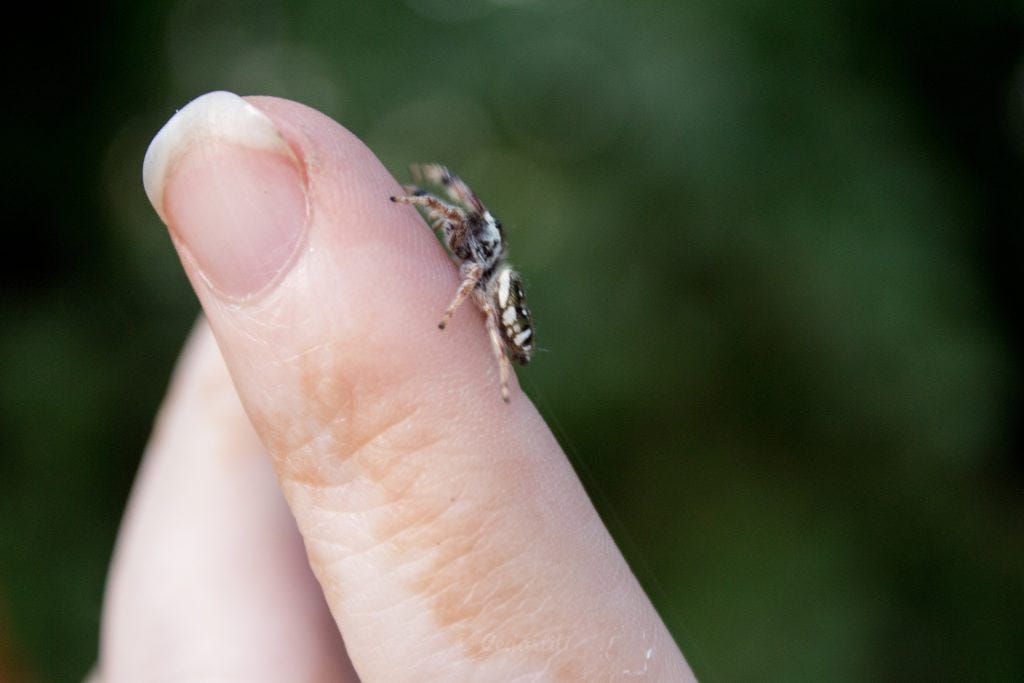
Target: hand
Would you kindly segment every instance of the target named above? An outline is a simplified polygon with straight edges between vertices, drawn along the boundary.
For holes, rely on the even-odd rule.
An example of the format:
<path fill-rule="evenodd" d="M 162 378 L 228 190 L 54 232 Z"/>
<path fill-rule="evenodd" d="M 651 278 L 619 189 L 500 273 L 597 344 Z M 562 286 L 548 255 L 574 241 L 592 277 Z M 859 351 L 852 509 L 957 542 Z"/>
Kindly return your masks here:
<path fill-rule="evenodd" d="M 334 121 L 293 102 L 213 92 L 180 111 L 155 138 L 146 157 L 145 180 L 150 200 L 166 224 L 205 312 L 182 356 L 147 452 L 118 541 L 106 597 L 97 680 L 338 681 L 386 681 L 479 680 L 693 680 L 685 661 L 601 523 L 563 453 L 535 409 L 513 383 L 510 405 L 500 399 L 495 361 L 478 310 L 463 306 L 443 333 L 436 326 L 457 282 L 455 267 L 414 209 L 387 201 L 402 190 L 368 149 Z"/>

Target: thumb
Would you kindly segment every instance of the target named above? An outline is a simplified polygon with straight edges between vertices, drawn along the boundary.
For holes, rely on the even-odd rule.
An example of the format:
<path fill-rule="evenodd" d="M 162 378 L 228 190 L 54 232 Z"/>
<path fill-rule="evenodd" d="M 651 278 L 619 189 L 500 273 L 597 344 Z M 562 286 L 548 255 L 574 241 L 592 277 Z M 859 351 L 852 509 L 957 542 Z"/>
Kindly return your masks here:
<path fill-rule="evenodd" d="M 197 99 L 173 118 L 152 143 L 143 169 L 147 193 L 169 230 L 215 334 L 245 408 L 269 452 L 312 564 L 360 676 L 373 680 L 502 679 L 542 675 L 577 680 L 619 679 L 630 671 L 671 681 L 689 676 L 686 664 L 600 522 L 563 454 L 533 406 L 513 385 L 511 405 L 501 402 L 496 367 L 479 311 L 464 305 L 443 333 L 436 326 L 458 283 L 454 266 L 413 209 L 387 201 L 401 189 L 367 148 L 336 123 L 307 108 L 287 101 L 213 93 Z"/>

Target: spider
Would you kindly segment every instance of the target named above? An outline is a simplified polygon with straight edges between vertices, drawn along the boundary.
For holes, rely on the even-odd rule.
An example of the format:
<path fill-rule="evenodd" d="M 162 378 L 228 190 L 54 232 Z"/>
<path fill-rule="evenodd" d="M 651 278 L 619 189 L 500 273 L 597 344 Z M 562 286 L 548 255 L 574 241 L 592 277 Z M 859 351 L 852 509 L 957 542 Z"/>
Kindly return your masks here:
<path fill-rule="evenodd" d="M 506 245 L 501 222 L 493 216 L 467 184 L 440 164 L 412 165 L 410 171 L 416 183 L 424 182 L 443 188 L 451 204 L 415 185 L 402 187 L 407 195 L 389 197 L 392 202 L 412 204 L 424 208 L 431 227 L 436 231 L 441 230 L 451 256 L 459 267 L 461 282 L 451 303 L 445 311 L 438 326 L 443 330 L 461 304 L 471 295 L 484 316 L 493 351 L 498 363 L 502 398 L 506 403 L 510 401 L 508 383 L 511 372 L 510 360 L 524 365 L 529 362 L 533 348 L 533 333 L 531 316 L 526 304 L 521 276 L 505 262 Z"/>

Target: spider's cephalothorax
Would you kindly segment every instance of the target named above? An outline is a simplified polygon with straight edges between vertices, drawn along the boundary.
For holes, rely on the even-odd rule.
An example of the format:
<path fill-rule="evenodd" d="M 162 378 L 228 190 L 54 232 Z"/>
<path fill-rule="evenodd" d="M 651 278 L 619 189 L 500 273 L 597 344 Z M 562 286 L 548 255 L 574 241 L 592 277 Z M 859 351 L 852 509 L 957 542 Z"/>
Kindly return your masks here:
<path fill-rule="evenodd" d="M 452 203 L 448 203 L 418 186 L 405 186 L 405 196 L 391 196 L 392 201 L 412 204 L 423 207 L 433 229 L 442 231 L 451 255 L 459 267 L 462 280 L 453 300 L 441 319 L 439 326 L 443 330 L 458 307 L 470 294 L 484 315 L 493 350 L 498 361 L 502 396 L 505 401 L 509 400 L 510 359 L 525 365 L 530 359 L 533 348 L 532 321 L 526 303 L 521 278 L 505 261 L 505 243 L 502 225 L 464 182 L 442 165 L 431 164 L 411 167 L 414 180 L 442 187 Z"/>

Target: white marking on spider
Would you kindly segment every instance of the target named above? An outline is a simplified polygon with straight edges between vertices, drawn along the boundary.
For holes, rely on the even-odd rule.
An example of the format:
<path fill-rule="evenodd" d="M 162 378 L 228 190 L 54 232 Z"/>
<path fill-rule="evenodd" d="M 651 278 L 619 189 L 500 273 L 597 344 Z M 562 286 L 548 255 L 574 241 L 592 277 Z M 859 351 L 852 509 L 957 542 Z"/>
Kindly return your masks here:
<path fill-rule="evenodd" d="M 504 308 L 508 306 L 508 300 L 510 292 L 510 275 L 511 271 L 505 270 L 500 273 L 498 280 L 498 302 L 500 307 Z"/>
<path fill-rule="evenodd" d="M 503 310 L 502 317 L 502 321 L 505 326 L 508 327 L 512 326 L 516 320 L 516 310 L 511 307 L 507 307 Z"/>

